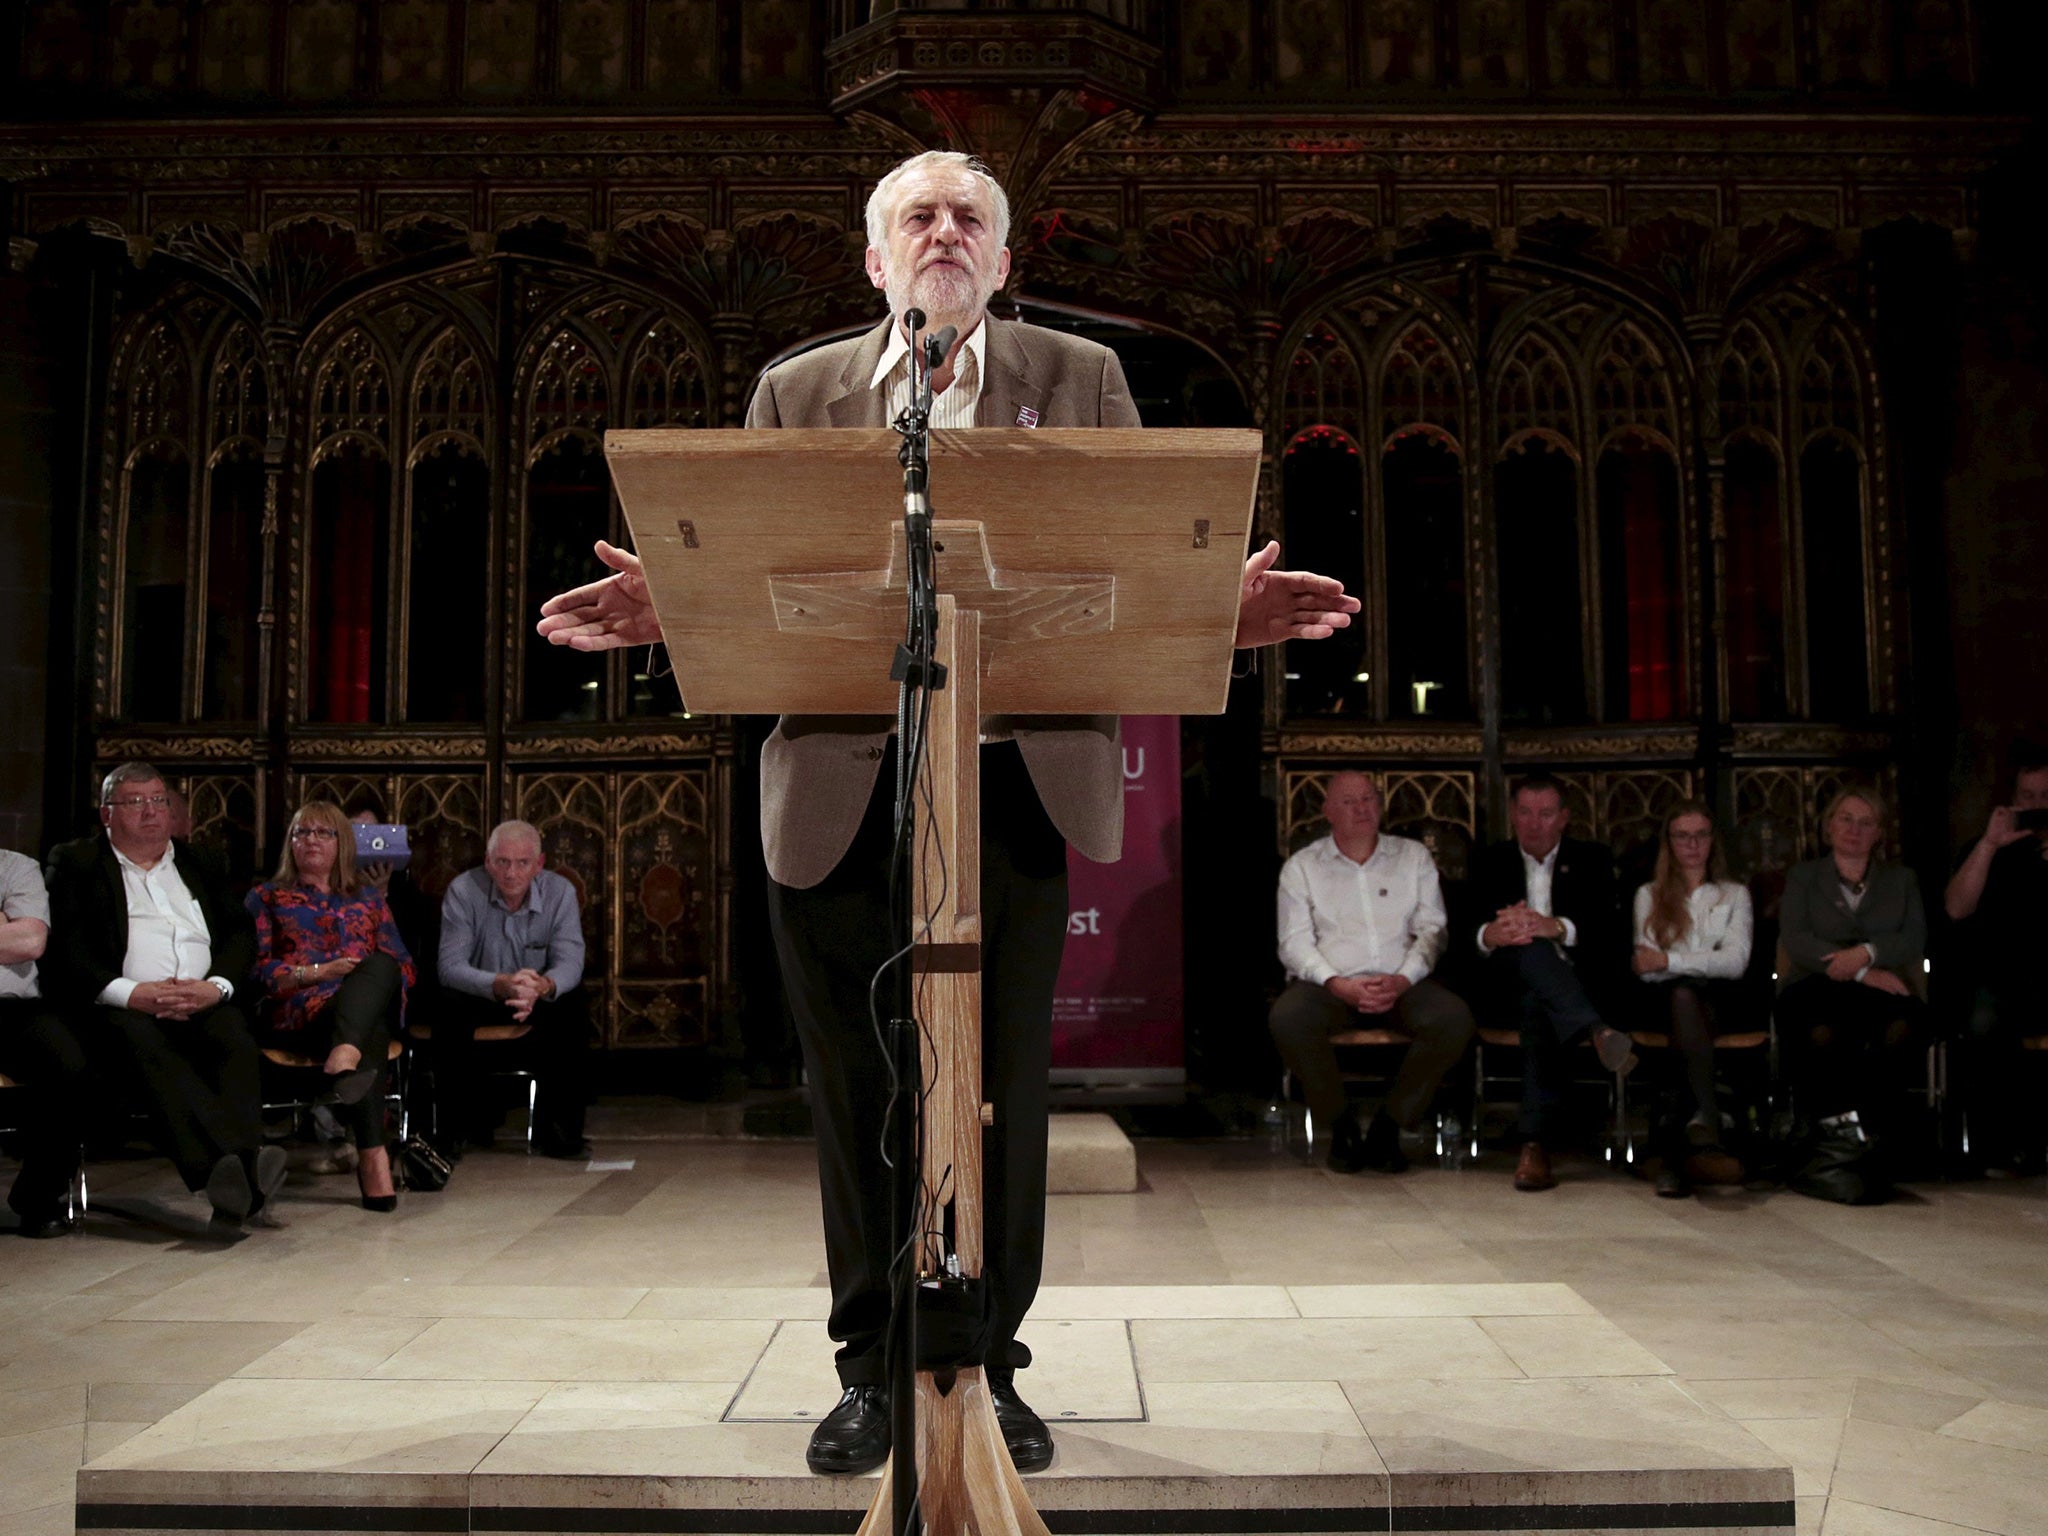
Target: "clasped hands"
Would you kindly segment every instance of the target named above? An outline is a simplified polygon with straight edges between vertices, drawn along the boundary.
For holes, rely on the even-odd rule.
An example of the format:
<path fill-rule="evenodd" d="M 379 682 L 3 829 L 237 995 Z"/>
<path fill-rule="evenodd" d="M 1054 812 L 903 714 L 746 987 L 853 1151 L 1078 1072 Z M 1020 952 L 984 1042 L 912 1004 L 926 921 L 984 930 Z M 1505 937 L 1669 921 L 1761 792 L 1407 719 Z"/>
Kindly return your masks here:
<path fill-rule="evenodd" d="M 588 652 L 659 642 L 663 638 L 639 557 L 600 539 L 594 547 L 598 557 L 614 574 L 550 598 L 542 606 L 536 633 L 553 643 Z M 1316 573 L 1274 570 L 1281 549 L 1277 541 L 1270 541 L 1245 562 L 1234 645 L 1240 650 L 1294 639 L 1323 639 L 1348 626 L 1362 605 L 1357 598 L 1344 595 L 1342 582 Z"/>
<path fill-rule="evenodd" d="M 1333 976 L 1324 983 L 1325 989 L 1360 1014 L 1383 1014 L 1392 1009 L 1400 997 L 1411 985 L 1409 979 L 1397 972 L 1354 976 Z"/>
<path fill-rule="evenodd" d="M 530 968 L 523 968 L 516 972 L 499 974 L 493 980 L 493 995 L 504 1002 L 516 1022 L 525 1022 L 537 1003 L 554 995 L 554 984 L 544 975 Z"/>
<path fill-rule="evenodd" d="M 185 1020 L 219 1004 L 224 994 L 210 981 L 202 978 L 141 983 L 131 991 L 127 1007 L 159 1019 Z"/>
<path fill-rule="evenodd" d="M 1561 919 L 1536 912 L 1524 901 L 1497 910 L 1495 919 L 1485 927 L 1482 937 L 1488 950 L 1525 945 L 1540 940 L 1557 940 L 1565 937 L 1566 929 Z"/>
<path fill-rule="evenodd" d="M 1897 996 L 1907 996 L 1910 990 L 1904 979 L 1892 971 L 1878 967 L 1868 947 L 1860 944 L 1825 954 L 1826 975 L 1837 982 L 1852 982 L 1858 980 L 1858 971 L 1863 972 L 1861 983 Z"/>

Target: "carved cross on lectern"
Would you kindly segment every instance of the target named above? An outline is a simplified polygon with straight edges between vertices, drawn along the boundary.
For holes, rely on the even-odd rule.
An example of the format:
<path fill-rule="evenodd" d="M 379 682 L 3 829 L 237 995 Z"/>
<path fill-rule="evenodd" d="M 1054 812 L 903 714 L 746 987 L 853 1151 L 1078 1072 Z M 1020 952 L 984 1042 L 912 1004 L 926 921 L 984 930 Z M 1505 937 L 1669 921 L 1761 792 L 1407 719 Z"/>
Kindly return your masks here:
<path fill-rule="evenodd" d="M 954 596 L 960 607 L 980 613 L 982 656 L 1019 641 L 1078 637 L 1114 629 L 1115 578 L 1108 576 L 998 571 L 990 555 L 985 526 L 981 521 L 934 519 L 934 568 L 938 589 Z M 892 525 L 884 568 L 874 571 L 773 575 L 768 578 L 778 630 L 807 636 L 858 639 L 900 628 L 904 605 L 906 544 L 902 525 Z"/>

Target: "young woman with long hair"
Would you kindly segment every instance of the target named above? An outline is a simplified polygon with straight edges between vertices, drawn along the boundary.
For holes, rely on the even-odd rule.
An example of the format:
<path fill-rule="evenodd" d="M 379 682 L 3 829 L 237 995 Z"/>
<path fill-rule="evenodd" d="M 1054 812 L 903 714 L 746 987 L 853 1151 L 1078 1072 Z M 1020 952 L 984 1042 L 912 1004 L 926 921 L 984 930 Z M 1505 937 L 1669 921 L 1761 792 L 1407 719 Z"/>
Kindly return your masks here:
<path fill-rule="evenodd" d="M 1686 800 L 1664 817 L 1653 877 L 1635 893 L 1633 971 L 1650 990 L 1645 1026 L 1668 1033 L 1684 1064 L 1685 1084 L 1658 1180 L 1658 1194 L 1681 1196 L 1694 1184 L 1742 1183 L 1743 1165 L 1720 1145 L 1720 1119 L 1715 1086 L 1714 1037 L 1733 1012 L 1737 990 L 1749 963 L 1753 939 L 1753 906 L 1747 887 L 1728 879 L 1710 808 L 1699 800 Z"/>

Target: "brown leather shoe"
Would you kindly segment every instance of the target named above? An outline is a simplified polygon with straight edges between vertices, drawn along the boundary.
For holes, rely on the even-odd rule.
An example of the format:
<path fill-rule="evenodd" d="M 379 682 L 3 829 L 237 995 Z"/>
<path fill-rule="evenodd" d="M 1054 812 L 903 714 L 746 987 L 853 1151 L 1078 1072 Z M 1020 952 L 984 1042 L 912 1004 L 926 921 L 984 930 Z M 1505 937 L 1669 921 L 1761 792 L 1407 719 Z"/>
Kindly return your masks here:
<path fill-rule="evenodd" d="M 1515 1189 L 1526 1192 L 1537 1192 L 1555 1188 L 1556 1182 L 1547 1154 L 1539 1142 L 1529 1141 L 1521 1149 L 1513 1180 Z"/>
<path fill-rule="evenodd" d="M 1685 1160 L 1685 1173 L 1693 1184 L 1711 1186 L 1738 1186 L 1744 1183 L 1746 1175 L 1741 1161 L 1718 1145 L 1694 1146 Z"/>

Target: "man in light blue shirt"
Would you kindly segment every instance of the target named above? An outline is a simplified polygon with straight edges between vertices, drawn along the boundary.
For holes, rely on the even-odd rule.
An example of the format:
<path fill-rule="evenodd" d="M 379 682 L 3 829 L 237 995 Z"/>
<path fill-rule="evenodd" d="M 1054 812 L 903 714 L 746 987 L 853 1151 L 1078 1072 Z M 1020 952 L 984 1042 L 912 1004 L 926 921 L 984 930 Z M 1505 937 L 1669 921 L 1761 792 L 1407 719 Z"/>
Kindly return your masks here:
<path fill-rule="evenodd" d="M 438 1138 L 450 1159 L 458 1157 L 464 1140 L 487 1148 L 504 1111 L 483 1093 L 478 1076 L 478 1048 L 502 1052 L 537 1078 L 533 1139 L 536 1151 L 570 1160 L 590 1153 L 583 1131 L 588 1065 L 589 1012 L 582 981 L 585 947 L 577 889 L 569 879 L 546 870 L 540 835 L 532 825 L 517 820 L 501 823 L 490 833 L 484 864 L 455 878 L 443 899 L 438 968 L 443 1000 L 431 1022 Z M 514 1039 L 501 1032 L 525 1025 Z"/>

